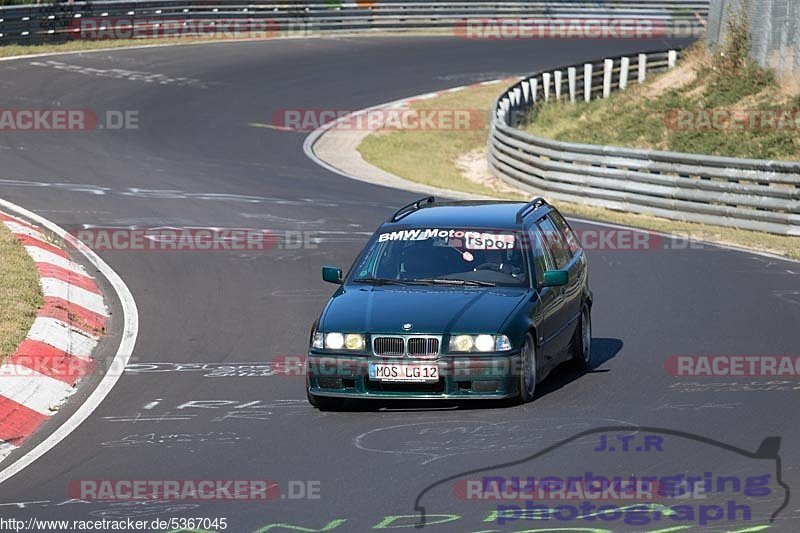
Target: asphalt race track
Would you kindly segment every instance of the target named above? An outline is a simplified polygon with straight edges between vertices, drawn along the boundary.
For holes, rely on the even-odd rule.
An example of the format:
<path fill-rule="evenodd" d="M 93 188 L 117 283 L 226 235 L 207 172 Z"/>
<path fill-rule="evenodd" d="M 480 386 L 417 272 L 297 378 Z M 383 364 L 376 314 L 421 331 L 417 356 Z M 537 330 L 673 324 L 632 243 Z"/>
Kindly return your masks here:
<path fill-rule="evenodd" d="M 375 226 L 416 195 L 349 180 L 323 170 L 302 153 L 305 134 L 253 127 L 281 109 L 358 109 L 403 97 L 590 59 L 664 47 L 663 41 L 466 41 L 442 36 L 292 40 L 137 49 L 0 62 L 0 108 L 138 110 L 139 130 L 75 132 L 4 132 L 0 138 L 0 196 L 36 212 L 69 229 L 93 226 L 178 226 L 266 228 L 278 232 L 310 232 L 320 240 L 315 247 L 282 246 L 265 252 L 98 252 L 129 284 L 142 321 L 132 364 L 151 371 L 127 372 L 92 416 L 50 452 L 0 486 L 0 517 L 51 519 L 227 517 L 229 531 L 365 531 L 416 523 L 416 496 L 427 487 L 450 476 L 527 457 L 563 439 L 601 426 L 669 428 L 755 453 L 765 436 L 781 436 L 782 479 L 790 488 L 800 487 L 800 424 L 796 379 L 691 379 L 671 377 L 663 367 L 669 355 L 759 354 L 797 355 L 800 344 L 800 265 L 753 254 L 710 247 L 696 249 L 674 243 L 666 249 L 641 251 L 595 250 L 589 253 L 594 294 L 594 348 L 604 362 L 591 374 L 560 371 L 541 387 L 538 400 L 525 406 L 393 404 L 379 410 L 357 405 L 342 413 L 320 412 L 306 404 L 303 378 L 236 367 L 231 375 L 177 363 L 272 364 L 281 357 L 304 355 L 311 325 L 334 288 L 319 279 L 323 263 L 348 267 Z M 625 475 L 647 465 L 669 470 L 735 474 L 759 468 L 758 459 L 689 438 L 673 446 L 668 435 L 662 451 L 594 452 L 598 439 L 570 443 L 524 465 L 526 473 L 566 474 L 615 467 Z M 121 503 L 68 501 L 67 484 L 81 479 L 275 479 L 285 500 Z M 595 531 L 657 531 L 676 525 L 667 521 L 640 526 L 611 521 L 484 521 L 498 502 L 463 501 L 446 481 L 422 495 L 430 531 Z M 163 85 L 125 76 L 119 79 L 64 65 L 162 74 Z M 798 531 L 800 505 L 791 499 L 770 530 Z M 319 488 L 319 498 L 293 499 L 292 480 Z M 757 523 L 781 506 L 785 495 L 776 489 Z M 721 520 L 692 530 L 723 531 L 746 529 Z M 44 435 L 61 422 L 83 393 L 41 430 Z M 108 354 L 121 325 L 117 319 L 111 327 Z M 10 460 L 20 456 L 39 439 L 34 439 Z"/>

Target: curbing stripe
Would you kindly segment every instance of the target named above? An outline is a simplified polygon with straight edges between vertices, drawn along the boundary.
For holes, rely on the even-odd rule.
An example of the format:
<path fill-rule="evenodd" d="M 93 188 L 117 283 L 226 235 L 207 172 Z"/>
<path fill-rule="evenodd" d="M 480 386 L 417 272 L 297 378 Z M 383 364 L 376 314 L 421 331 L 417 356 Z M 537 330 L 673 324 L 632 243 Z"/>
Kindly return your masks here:
<path fill-rule="evenodd" d="M 94 291 L 89 291 L 76 285 L 63 280 L 49 277 L 41 277 L 41 281 L 43 296 L 48 297 L 59 298 L 68 301 L 73 306 L 77 306 L 103 316 L 109 316 L 108 311 L 104 303 L 102 295 Z"/>
<path fill-rule="evenodd" d="M 106 317 L 73 305 L 68 301 L 59 298 L 49 297 L 45 297 L 45 301 L 44 305 L 39 312 L 39 316 L 55 318 L 73 326 L 79 329 L 87 329 L 96 333 L 103 333 L 105 326 Z"/>
<path fill-rule="evenodd" d="M 16 475 L 52 449 L 88 418 L 111 391 L 122 374 L 111 369 L 123 369 L 128 363 L 137 339 L 139 322 L 137 306 L 130 291 L 120 276 L 93 251 L 75 239 L 65 230 L 51 221 L 33 212 L 0 198 L 0 206 L 38 224 L 75 248 L 108 282 L 119 299 L 122 310 L 122 330 L 120 343 L 104 374 L 97 385 L 69 418 L 33 447 L 0 471 L 0 484 Z M 7 445 L 20 445 L 47 417 L 40 414 L 0 395 L 0 448 L 4 454 L 16 448 Z M 37 264 L 46 263 L 61 267 L 83 276 L 88 276 L 85 269 L 78 264 L 32 245 L 25 248 Z M 69 302 L 48 297 L 44 308 L 54 313 L 61 312 L 70 307 Z M 92 315 L 90 311 L 72 305 L 75 314 Z M 94 329 L 99 332 L 104 331 L 104 319 L 96 317 L 102 322 Z M 1 214 L 4 221 L 9 219 Z"/>
<path fill-rule="evenodd" d="M 0 461 L 9 454 L 16 449 L 16 445 L 0 440 Z"/>
<path fill-rule="evenodd" d="M 38 372 L 26 366 L 5 363 L 0 366 L 0 380 L 2 380 L 2 393 L 3 397 L 24 406 L 45 416 L 49 416 L 52 410 L 66 398 L 75 392 L 75 388 L 71 385 L 59 380 Z"/>
<path fill-rule="evenodd" d="M 75 385 L 96 366 L 90 357 L 99 340 L 98 333 L 103 332 L 109 312 L 98 287 L 82 266 L 70 260 L 66 251 L 47 238 L 44 232 L 24 220 L 0 212 L 0 219 L 24 247 L 36 264 L 44 302 L 25 339 L 13 355 L 0 365 L 0 461 L 9 454 L 32 434 L 41 423 L 75 392 Z"/>
<path fill-rule="evenodd" d="M 17 446 L 26 440 L 33 432 L 48 416 L 42 414 L 19 403 L 12 400 L 0 397 L 0 413 L 4 413 L 0 418 L 0 441 L 2 441 Z"/>
<path fill-rule="evenodd" d="M 4 221 L 5 226 L 14 234 L 23 235 L 36 239 L 43 243 L 47 243 L 45 235 L 29 226 L 13 220 Z"/>
<path fill-rule="evenodd" d="M 101 294 L 95 282 L 92 278 L 78 274 L 57 266 L 45 263 L 36 263 L 37 269 L 41 278 L 54 278 L 76 286 L 93 293 Z"/>
<path fill-rule="evenodd" d="M 16 353 L 8 359 L 7 363 L 26 367 L 39 373 L 64 382 L 73 386 L 96 366 L 93 360 L 73 356 L 42 342 L 26 339 L 20 345 Z"/>
<path fill-rule="evenodd" d="M 73 272 L 84 276 L 88 276 L 88 274 L 82 266 L 70 260 L 35 246 L 25 246 L 26 250 L 36 263 L 47 263 Z"/>
<path fill-rule="evenodd" d="M 17 239 L 26 247 L 35 247 L 67 260 L 69 260 L 69 257 L 66 251 L 51 243 L 39 241 L 39 239 L 22 234 L 16 234 Z"/>
<path fill-rule="evenodd" d="M 35 319 L 28 335 L 28 339 L 43 342 L 64 352 L 80 357 L 90 357 L 93 350 L 97 344 L 97 337 L 71 326 L 63 321 L 48 317 L 40 317 Z"/>

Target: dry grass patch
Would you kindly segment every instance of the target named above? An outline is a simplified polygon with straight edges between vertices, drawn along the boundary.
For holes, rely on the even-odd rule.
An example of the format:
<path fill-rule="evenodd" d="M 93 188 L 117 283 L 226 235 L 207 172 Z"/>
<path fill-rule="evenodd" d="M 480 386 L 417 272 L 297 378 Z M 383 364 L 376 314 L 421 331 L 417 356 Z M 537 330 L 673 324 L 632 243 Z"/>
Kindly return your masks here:
<path fill-rule="evenodd" d="M 20 342 L 25 338 L 36 316 L 37 311 L 44 302 L 39 283 L 39 277 L 34 263 L 22 245 L 4 224 L 0 223 L 0 361 L 15 351 Z"/>

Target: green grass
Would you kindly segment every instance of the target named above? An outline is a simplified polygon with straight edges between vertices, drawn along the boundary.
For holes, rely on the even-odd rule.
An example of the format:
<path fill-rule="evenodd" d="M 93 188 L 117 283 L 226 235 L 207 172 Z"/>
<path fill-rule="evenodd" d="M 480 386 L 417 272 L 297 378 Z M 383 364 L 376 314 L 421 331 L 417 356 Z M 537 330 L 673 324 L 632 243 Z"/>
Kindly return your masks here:
<path fill-rule="evenodd" d="M 0 223 L 0 361 L 14 352 L 19 344 L 26 336 L 36 316 L 37 309 L 43 304 L 43 298 L 39 284 L 39 277 L 33 261 L 19 241 L 10 232 L 4 224 Z"/>
<path fill-rule="evenodd" d="M 800 127 L 783 130 L 773 128 L 763 131 L 723 129 L 711 130 L 678 130 L 670 120 L 679 110 L 710 111 L 719 109 L 745 111 L 774 110 L 795 110 L 800 104 L 800 94 L 793 94 L 778 83 L 771 72 L 749 62 L 734 74 L 723 74 L 711 64 L 698 58 L 700 51 L 693 50 L 694 59 L 691 83 L 662 91 L 653 91 L 654 84 L 663 82 L 663 75 L 652 79 L 642 86 L 632 86 L 628 91 L 616 93 L 609 99 L 573 105 L 568 103 L 553 103 L 540 105 L 526 128 L 530 132 L 556 140 L 735 157 L 800 161 Z"/>

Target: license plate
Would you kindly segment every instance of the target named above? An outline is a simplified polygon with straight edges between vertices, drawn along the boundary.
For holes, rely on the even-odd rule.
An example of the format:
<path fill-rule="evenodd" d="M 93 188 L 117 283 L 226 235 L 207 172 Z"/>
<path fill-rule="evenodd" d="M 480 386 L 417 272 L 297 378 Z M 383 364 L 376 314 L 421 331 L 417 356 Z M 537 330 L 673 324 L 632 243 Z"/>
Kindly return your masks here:
<path fill-rule="evenodd" d="M 379 381 L 410 382 L 435 382 L 439 380 L 439 369 L 437 364 L 401 363 L 369 363 L 369 375 L 370 379 Z"/>

